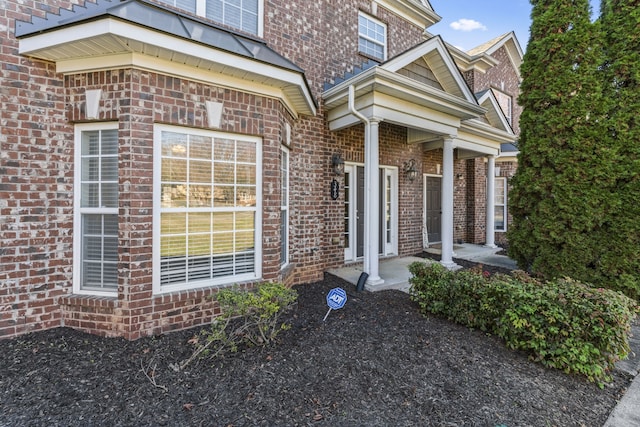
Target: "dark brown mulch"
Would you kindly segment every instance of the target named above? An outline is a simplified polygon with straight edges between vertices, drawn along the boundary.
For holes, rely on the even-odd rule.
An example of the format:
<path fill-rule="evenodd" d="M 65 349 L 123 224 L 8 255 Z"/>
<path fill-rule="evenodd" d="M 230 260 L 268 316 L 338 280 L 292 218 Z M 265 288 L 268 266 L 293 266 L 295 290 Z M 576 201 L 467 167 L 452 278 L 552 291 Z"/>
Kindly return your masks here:
<path fill-rule="evenodd" d="M 308 425 L 345 426 L 602 426 L 631 379 L 615 372 L 613 383 L 602 389 L 578 377 L 551 370 L 529 361 L 526 355 L 506 349 L 498 339 L 437 318 L 421 316 L 407 294 L 395 290 L 376 293 L 356 292 L 354 286 L 328 274 L 322 282 L 297 287 L 299 302 L 288 318 L 293 328 L 282 333 L 277 347 L 247 349 L 214 361 L 201 361 L 178 373 L 169 366 L 190 356 L 189 340 L 195 331 L 183 331 L 133 342 L 101 338 L 62 328 L 0 341 L 0 426 L 285 426 Z M 331 312 L 325 323 L 326 294 L 334 287 L 343 287 L 349 295 L 345 308 Z M 155 386 L 144 374 L 143 369 L 157 382 Z"/>

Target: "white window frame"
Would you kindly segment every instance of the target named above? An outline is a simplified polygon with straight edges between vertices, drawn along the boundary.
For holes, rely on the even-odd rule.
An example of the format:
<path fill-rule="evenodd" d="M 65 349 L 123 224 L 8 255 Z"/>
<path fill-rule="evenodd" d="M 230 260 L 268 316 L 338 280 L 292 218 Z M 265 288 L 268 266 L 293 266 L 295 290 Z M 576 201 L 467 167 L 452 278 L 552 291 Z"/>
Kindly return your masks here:
<path fill-rule="evenodd" d="M 359 12 L 358 17 L 358 51 L 368 57 L 373 58 L 377 60 L 386 61 L 387 55 L 388 33 L 386 24 L 371 16 L 363 12 Z M 360 30 L 360 20 L 361 18 L 366 20 L 371 23 L 383 27 L 383 36 L 384 40 L 382 42 L 366 34 L 363 34 Z M 368 42 L 382 47 L 382 58 L 361 49 L 360 48 L 360 40 L 363 39 Z"/>
<path fill-rule="evenodd" d="M 154 130 L 153 214 L 153 294 L 160 294 L 209 287 L 230 285 L 236 283 L 260 280 L 262 275 L 262 201 L 263 197 L 262 190 L 262 137 L 236 134 L 208 130 L 156 124 Z M 256 143 L 256 203 L 254 208 L 243 209 L 229 208 L 192 208 L 198 211 L 227 212 L 255 211 L 254 246 L 254 271 L 235 275 L 223 276 L 218 278 L 197 280 L 166 285 L 161 285 L 161 212 L 171 212 L 173 208 L 162 208 L 161 191 L 162 135 L 163 131 L 215 138 L 252 142 Z M 190 208 L 183 208 L 183 212 Z"/>
<path fill-rule="evenodd" d="M 503 183 L 503 192 L 504 190 L 503 199 L 503 203 L 498 203 L 496 199 L 499 197 L 497 190 L 495 194 L 494 205 L 494 209 L 502 206 L 503 214 L 503 227 L 501 228 L 494 222 L 494 231 L 499 232 L 507 232 L 507 197 L 508 193 L 507 182 L 507 177 L 495 177 L 495 182 L 502 181 Z"/>
<path fill-rule="evenodd" d="M 290 150 L 286 147 L 282 145 L 281 150 L 280 174 L 281 172 L 281 222 L 280 226 L 281 244 L 281 257 L 280 262 L 281 268 L 285 268 L 290 263 L 289 237 L 290 224 L 289 226 L 290 212 L 289 198 L 290 190 Z"/>
<path fill-rule="evenodd" d="M 257 26 L 256 33 L 248 32 L 259 37 L 263 37 L 264 31 L 264 0 L 257 0 L 258 4 L 257 19 Z M 207 14 L 207 0 L 194 0 L 195 4 L 195 14 L 202 17 L 206 18 Z M 171 5 L 177 8 L 180 8 L 179 4 L 179 0 L 158 0 L 164 3 Z M 217 22 L 237 29 L 241 31 L 246 31 L 241 28 L 236 27 L 229 24 L 225 22 Z M 182 9 L 188 11 L 194 13 L 187 9 Z M 223 4 L 226 0 L 222 0 Z"/>
<path fill-rule="evenodd" d="M 118 207 L 113 207 L 109 208 L 101 207 L 94 208 L 82 207 L 82 138 L 83 132 L 92 131 L 117 130 L 119 127 L 117 122 L 102 122 L 100 123 L 76 124 L 74 130 L 74 193 L 73 256 L 73 281 L 72 288 L 74 294 L 113 297 L 117 297 L 117 289 L 101 290 L 93 288 L 89 289 L 82 287 L 83 239 L 83 232 L 82 223 L 83 215 L 87 214 L 118 215 Z"/>

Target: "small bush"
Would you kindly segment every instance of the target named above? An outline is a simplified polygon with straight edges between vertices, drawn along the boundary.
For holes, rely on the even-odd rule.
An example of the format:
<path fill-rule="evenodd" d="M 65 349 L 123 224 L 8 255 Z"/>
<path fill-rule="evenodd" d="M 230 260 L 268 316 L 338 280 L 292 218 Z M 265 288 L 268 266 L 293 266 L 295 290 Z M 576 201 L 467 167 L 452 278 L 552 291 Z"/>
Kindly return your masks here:
<path fill-rule="evenodd" d="M 229 288 L 220 290 L 215 297 L 219 303 L 222 313 L 219 317 L 214 318 L 209 329 L 203 329 L 198 337 L 194 337 L 190 342 L 196 347 L 191 357 L 183 362 L 179 367 L 184 368 L 197 357 L 206 356 L 216 357 L 226 351 L 235 352 L 240 344 L 251 346 L 260 346 L 272 343 L 280 331 L 288 329 L 289 325 L 281 322 L 281 317 L 297 301 L 297 292 L 280 283 L 263 283 L 254 292 L 244 291 L 237 288 Z"/>
<path fill-rule="evenodd" d="M 439 264 L 413 263 L 410 267 L 411 298 L 419 305 L 422 312 L 441 315 L 453 321 L 494 334 L 502 338 L 508 347 L 530 352 L 533 359 L 549 367 L 557 368 L 569 373 L 578 373 L 584 375 L 591 381 L 611 381 L 610 372 L 616 361 L 626 357 L 629 352 L 628 335 L 632 321 L 638 312 L 638 306 L 633 300 L 618 292 L 602 289 L 596 289 L 569 279 L 561 279 L 544 283 L 534 279 L 522 272 L 517 272 L 511 276 L 503 275 L 486 276 L 473 271 L 450 272 Z"/>

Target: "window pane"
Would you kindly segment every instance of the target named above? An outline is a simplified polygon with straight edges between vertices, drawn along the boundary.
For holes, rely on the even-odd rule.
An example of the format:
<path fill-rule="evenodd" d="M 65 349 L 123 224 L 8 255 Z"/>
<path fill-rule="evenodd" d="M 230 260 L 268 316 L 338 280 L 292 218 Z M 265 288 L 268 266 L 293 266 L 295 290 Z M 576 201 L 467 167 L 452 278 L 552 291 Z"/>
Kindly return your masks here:
<path fill-rule="evenodd" d="M 118 215 L 83 214 L 81 227 L 82 231 L 81 268 L 81 288 L 86 289 L 115 289 L 117 284 L 118 238 Z"/>
<path fill-rule="evenodd" d="M 256 184 L 256 170 L 254 165 L 238 165 L 236 169 L 237 176 L 236 180 L 237 184 Z"/>
<path fill-rule="evenodd" d="M 216 138 L 214 144 L 214 159 L 221 161 L 235 162 L 235 141 L 227 139 Z"/>
<path fill-rule="evenodd" d="M 257 204 L 257 147 L 255 141 L 166 132 L 161 132 L 162 158 L 160 162 L 161 172 L 161 223 L 160 227 L 161 285 L 187 285 L 192 282 L 228 277 L 232 280 L 234 275 L 254 272 L 255 266 L 255 208 Z M 180 210 L 180 212 L 171 212 L 166 209 Z"/>
<path fill-rule="evenodd" d="M 234 213 L 230 212 L 214 212 L 213 215 L 213 232 L 228 232 L 234 230 Z"/>
<path fill-rule="evenodd" d="M 210 137 L 200 136 L 191 136 L 189 139 L 189 157 L 192 159 L 202 159 L 211 160 L 212 156 L 212 142 Z"/>
<path fill-rule="evenodd" d="M 242 187 L 238 186 L 236 196 L 237 196 L 236 201 L 237 206 L 248 207 L 256 207 L 256 187 Z"/>
<path fill-rule="evenodd" d="M 161 213 L 161 235 L 174 234 L 186 234 L 186 219 L 187 215 L 184 213 Z"/>
<path fill-rule="evenodd" d="M 183 159 L 167 158 L 163 158 L 162 163 L 162 172 L 161 177 L 162 181 L 175 182 L 187 182 L 187 161 Z"/>
<path fill-rule="evenodd" d="M 235 165 L 231 163 L 226 163 L 216 162 L 214 166 L 214 183 L 219 184 L 227 184 L 234 183 L 235 177 Z"/>
<path fill-rule="evenodd" d="M 251 142 L 237 141 L 237 161 L 239 162 L 255 164 L 256 162 L 256 156 L 255 143 Z"/>
<path fill-rule="evenodd" d="M 258 0 L 206 0 L 206 17 L 216 21 L 248 32 L 253 34 L 257 34 L 258 28 Z"/>
<path fill-rule="evenodd" d="M 103 184 L 102 183 L 101 206 L 102 207 L 118 208 L 118 183 L 107 183 Z"/>

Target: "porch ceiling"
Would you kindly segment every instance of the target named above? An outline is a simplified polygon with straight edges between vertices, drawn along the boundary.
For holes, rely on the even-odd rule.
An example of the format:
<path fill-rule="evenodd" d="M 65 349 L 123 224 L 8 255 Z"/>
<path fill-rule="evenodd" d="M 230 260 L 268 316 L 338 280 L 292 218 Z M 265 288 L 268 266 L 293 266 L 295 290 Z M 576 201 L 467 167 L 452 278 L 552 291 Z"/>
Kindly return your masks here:
<path fill-rule="evenodd" d="M 94 4 L 88 2 L 86 11 L 81 8 L 66 11 L 60 15 L 47 16 L 43 21 L 35 17 L 33 22 L 16 22 L 16 35 L 19 39 L 19 54 L 56 63 L 57 71 L 65 74 L 131 67 L 150 70 L 232 88 L 240 88 L 257 94 L 281 99 L 293 114 L 315 115 L 316 105 L 302 70 L 261 42 L 177 13 L 171 10 L 139 0 L 120 2 L 100 0 Z"/>

